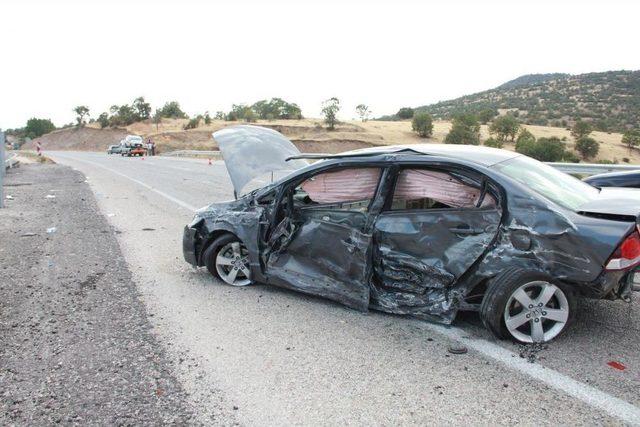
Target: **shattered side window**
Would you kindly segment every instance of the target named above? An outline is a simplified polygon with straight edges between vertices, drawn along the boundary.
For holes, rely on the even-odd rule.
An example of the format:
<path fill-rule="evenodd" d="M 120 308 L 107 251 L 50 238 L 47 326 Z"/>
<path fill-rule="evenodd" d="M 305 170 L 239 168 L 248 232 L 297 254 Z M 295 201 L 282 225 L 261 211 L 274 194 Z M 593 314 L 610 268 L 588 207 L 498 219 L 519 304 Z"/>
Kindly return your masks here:
<path fill-rule="evenodd" d="M 393 210 L 437 209 L 456 208 L 476 208 L 482 195 L 481 188 L 476 188 L 464 183 L 445 172 L 422 169 L 405 169 L 400 172 L 395 187 L 391 208 Z M 495 199 L 491 194 L 485 193 L 481 207 L 495 207 L 496 203 Z"/>
<path fill-rule="evenodd" d="M 296 190 L 296 198 L 306 206 L 322 205 L 323 208 L 332 208 L 336 209 L 365 211 L 375 194 L 380 175 L 380 168 L 352 168 L 329 172 L 320 173 L 304 181 Z"/>

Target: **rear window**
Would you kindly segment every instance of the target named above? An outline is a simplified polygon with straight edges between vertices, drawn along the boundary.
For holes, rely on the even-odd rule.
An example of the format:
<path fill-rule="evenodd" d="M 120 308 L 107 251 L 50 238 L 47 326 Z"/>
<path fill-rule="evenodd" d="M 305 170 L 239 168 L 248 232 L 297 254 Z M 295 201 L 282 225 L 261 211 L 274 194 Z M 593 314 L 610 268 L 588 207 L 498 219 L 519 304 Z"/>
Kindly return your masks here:
<path fill-rule="evenodd" d="M 494 198 L 487 192 L 481 202 L 482 190 L 463 182 L 446 172 L 423 169 L 405 169 L 400 172 L 395 186 L 391 209 L 396 210 L 467 208 L 476 208 L 480 203 L 482 207 L 494 207 L 496 203 Z"/>
<path fill-rule="evenodd" d="M 576 211 L 581 206 L 597 198 L 599 190 L 575 178 L 541 162 L 525 156 L 521 156 L 493 165 L 493 169 L 497 170 L 531 189 L 535 192 L 563 207 Z"/>

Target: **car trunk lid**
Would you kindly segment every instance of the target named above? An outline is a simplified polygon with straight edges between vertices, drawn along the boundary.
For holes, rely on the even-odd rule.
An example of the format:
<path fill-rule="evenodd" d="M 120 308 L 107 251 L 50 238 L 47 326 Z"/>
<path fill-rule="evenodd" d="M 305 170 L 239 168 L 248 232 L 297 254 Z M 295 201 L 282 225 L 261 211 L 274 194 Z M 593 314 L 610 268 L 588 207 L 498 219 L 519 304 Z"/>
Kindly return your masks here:
<path fill-rule="evenodd" d="M 255 184 L 266 184 L 276 176 L 284 175 L 308 165 L 306 161 L 299 159 L 287 161 L 289 157 L 300 156 L 300 152 L 291 141 L 278 132 L 264 127 L 244 125 L 227 127 L 213 133 L 213 138 L 217 142 L 233 185 L 236 197 L 242 194 L 242 190 L 246 188 L 249 183 L 256 180 Z"/>
<path fill-rule="evenodd" d="M 589 216 L 595 216 L 612 219 L 618 219 L 624 221 L 631 221 L 638 220 L 640 213 L 640 190 L 636 189 L 616 188 L 603 188 L 600 192 L 599 197 L 584 204 L 578 208 L 578 213 Z"/>

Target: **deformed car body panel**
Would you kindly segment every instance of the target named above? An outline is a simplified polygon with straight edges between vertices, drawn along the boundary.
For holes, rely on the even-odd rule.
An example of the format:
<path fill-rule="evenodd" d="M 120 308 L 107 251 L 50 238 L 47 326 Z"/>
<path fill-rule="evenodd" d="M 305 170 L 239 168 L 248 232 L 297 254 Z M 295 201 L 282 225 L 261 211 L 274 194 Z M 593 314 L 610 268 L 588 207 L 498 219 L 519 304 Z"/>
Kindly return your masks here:
<path fill-rule="evenodd" d="M 213 139 L 217 142 L 232 182 L 236 196 L 240 195 L 245 186 L 255 179 L 267 174 L 282 173 L 288 173 L 306 166 L 307 162 L 303 160 L 295 160 L 287 161 L 286 159 L 300 154 L 299 150 L 287 139 L 281 134 L 273 130 L 261 127 L 248 125 L 238 125 L 240 126 L 227 127 L 212 133 Z"/>
<path fill-rule="evenodd" d="M 370 308 L 447 323 L 451 323 L 459 309 L 471 307 L 464 301 L 477 286 L 508 268 L 542 271 L 592 297 L 623 296 L 629 272 L 605 272 L 604 265 L 623 238 L 637 226 L 628 216 L 623 220 L 582 214 L 552 203 L 526 186 L 507 177 L 490 166 L 518 155 L 484 150 L 480 161 L 466 159 L 455 153 L 447 157 L 445 146 L 423 155 L 414 152 L 384 152 L 360 158 L 352 156 L 325 160 L 311 165 L 286 163 L 291 150 L 278 136 L 273 143 L 277 153 L 270 167 L 286 165 L 305 166 L 296 172 L 262 189 L 227 204 L 214 204 L 198 212 L 194 221 L 185 231 L 185 259 L 195 265 L 203 265 L 202 253 L 209 242 L 222 232 L 233 233 L 248 246 L 253 280 L 325 297 L 360 310 Z M 473 175 L 489 190 L 496 204 L 477 208 L 395 212 L 389 210 L 389 196 L 392 192 L 400 169 L 416 165 Z M 375 167 L 382 168 L 376 193 L 366 212 L 350 212 L 313 208 L 306 210 L 295 210 L 287 191 L 319 172 L 351 167 Z M 233 156 L 249 155 L 250 151 L 231 149 L 233 159 L 228 167 L 236 188 L 241 188 L 255 172 L 234 172 L 235 165 L 250 160 Z M 230 139 L 215 137 L 222 147 L 242 140 L 240 132 Z M 248 138 L 272 137 L 268 132 L 248 132 Z M 631 201 L 625 213 L 637 215 L 640 210 Z M 272 146 L 263 139 L 251 144 L 265 149 Z M 608 210 L 602 206 L 599 214 Z"/>

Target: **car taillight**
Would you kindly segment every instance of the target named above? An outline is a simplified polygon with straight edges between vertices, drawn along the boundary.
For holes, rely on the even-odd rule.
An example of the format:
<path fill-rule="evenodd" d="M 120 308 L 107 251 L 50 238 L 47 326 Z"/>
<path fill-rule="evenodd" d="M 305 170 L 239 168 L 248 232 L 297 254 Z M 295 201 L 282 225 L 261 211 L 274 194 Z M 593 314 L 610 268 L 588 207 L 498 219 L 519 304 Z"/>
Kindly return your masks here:
<path fill-rule="evenodd" d="M 607 264 L 606 269 L 609 270 L 625 270 L 640 265 L 640 226 L 638 226 L 636 231 L 635 231 L 626 238 L 616 250 Z"/>

